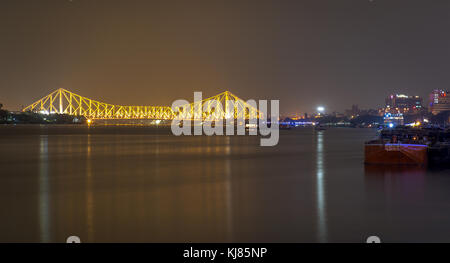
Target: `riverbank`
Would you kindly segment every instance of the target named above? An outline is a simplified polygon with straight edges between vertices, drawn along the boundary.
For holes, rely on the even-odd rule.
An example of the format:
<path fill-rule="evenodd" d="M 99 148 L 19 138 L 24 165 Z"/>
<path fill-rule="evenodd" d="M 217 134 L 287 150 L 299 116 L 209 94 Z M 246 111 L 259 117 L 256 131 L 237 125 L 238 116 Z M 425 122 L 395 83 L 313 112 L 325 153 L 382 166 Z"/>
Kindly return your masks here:
<path fill-rule="evenodd" d="M 67 114 L 56 114 L 58 113 L 51 114 L 47 114 L 31 112 L 10 112 L 5 110 L 1 110 L 0 117 L 0 124 L 87 124 L 87 119 L 83 116 L 74 116 Z"/>

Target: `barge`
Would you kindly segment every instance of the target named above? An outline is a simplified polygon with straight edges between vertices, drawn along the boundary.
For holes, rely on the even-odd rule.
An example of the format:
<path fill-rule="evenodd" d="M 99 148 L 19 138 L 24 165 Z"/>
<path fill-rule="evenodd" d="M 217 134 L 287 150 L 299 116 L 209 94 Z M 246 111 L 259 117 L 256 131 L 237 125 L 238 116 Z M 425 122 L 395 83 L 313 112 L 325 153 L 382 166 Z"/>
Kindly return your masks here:
<path fill-rule="evenodd" d="M 418 165 L 422 166 L 435 165 L 450 165 L 450 131 L 436 128 L 420 128 L 400 127 L 382 130 L 378 139 L 369 141 L 365 143 L 365 164 L 388 165 Z"/>

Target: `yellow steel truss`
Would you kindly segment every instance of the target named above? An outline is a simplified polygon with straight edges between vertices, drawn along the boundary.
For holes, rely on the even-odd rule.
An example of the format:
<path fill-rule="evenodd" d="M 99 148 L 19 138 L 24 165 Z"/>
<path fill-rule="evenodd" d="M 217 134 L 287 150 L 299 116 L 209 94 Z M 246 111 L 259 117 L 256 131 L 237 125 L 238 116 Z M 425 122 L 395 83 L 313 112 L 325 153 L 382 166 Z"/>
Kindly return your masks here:
<path fill-rule="evenodd" d="M 202 100 L 198 102 L 190 103 L 189 108 L 185 107 L 188 105 L 180 106 L 178 110 L 179 113 L 175 114 L 177 118 L 184 119 L 197 119 L 201 120 L 210 119 L 255 119 L 263 117 L 262 113 L 257 109 L 256 105 L 252 105 L 244 101 L 235 95 L 228 91 L 226 91 L 215 96 Z"/>
<path fill-rule="evenodd" d="M 219 118 L 240 118 L 249 119 L 262 117 L 262 114 L 253 106 L 244 101 L 228 91 L 221 93 L 213 97 L 189 104 L 190 112 L 182 109 L 187 109 L 187 105 L 181 107 L 181 113 L 174 113 L 170 107 L 166 106 L 123 106 L 110 104 L 97 101 L 84 97 L 64 89 L 57 89 L 48 95 L 24 108 L 23 111 L 31 111 L 49 114 L 53 113 L 75 115 L 80 115 L 90 119 L 152 119 L 171 120 L 177 117 L 190 117 L 190 119 L 194 119 L 199 116 L 203 119 L 212 117 Z M 234 111 L 230 114 L 226 112 L 227 100 L 234 103 Z M 218 101 L 223 107 L 216 107 Z"/>
<path fill-rule="evenodd" d="M 31 111 L 45 113 L 53 113 L 75 115 L 79 115 L 84 116 L 89 119 L 162 119 L 164 120 L 173 119 L 174 115 L 170 107 L 158 106 L 122 106 L 109 104 L 86 98 L 64 89 L 59 89 L 46 96 L 23 109 L 23 111 Z"/>

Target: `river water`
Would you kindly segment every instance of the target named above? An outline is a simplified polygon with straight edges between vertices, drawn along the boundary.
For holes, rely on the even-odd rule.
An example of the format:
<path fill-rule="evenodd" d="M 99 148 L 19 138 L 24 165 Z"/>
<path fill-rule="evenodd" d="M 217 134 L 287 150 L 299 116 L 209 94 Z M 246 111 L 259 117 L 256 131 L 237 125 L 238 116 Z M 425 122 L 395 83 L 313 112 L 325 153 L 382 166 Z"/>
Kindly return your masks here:
<path fill-rule="evenodd" d="M 376 137 L 376 131 L 371 129 L 336 128 L 317 132 L 308 127 L 281 131 L 279 144 L 274 147 L 260 147 L 258 136 L 173 136 L 169 129 L 144 126 L 7 126 L 0 126 L 0 242 L 64 242 L 68 236 L 79 236 L 82 242 L 364 242 L 368 236 L 377 235 L 385 242 L 450 242 L 450 170 L 438 169 L 366 167 L 363 163 L 363 142 Z"/>

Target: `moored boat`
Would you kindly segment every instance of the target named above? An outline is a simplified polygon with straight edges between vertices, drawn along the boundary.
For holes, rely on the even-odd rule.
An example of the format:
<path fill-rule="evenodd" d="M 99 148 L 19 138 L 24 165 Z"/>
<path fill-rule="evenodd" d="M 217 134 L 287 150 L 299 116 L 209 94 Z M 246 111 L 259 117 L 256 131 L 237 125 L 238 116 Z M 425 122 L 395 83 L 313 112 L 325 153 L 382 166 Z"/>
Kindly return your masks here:
<path fill-rule="evenodd" d="M 370 164 L 395 164 L 418 165 L 427 165 L 428 161 L 427 145 L 418 144 L 414 145 L 410 144 L 401 144 L 385 143 L 387 144 L 379 143 L 371 143 L 365 145 L 365 163 Z"/>
<path fill-rule="evenodd" d="M 323 125 L 317 125 L 313 128 L 317 131 L 322 131 L 328 129 Z"/>
<path fill-rule="evenodd" d="M 426 166 L 430 164 L 444 164 L 449 162 L 450 150 L 449 135 L 448 131 L 437 129 L 413 128 L 400 127 L 395 129 L 386 129 L 381 131 L 379 138 L 365 143 L 365 164 L 410 165 L 415 165 Z"/>

